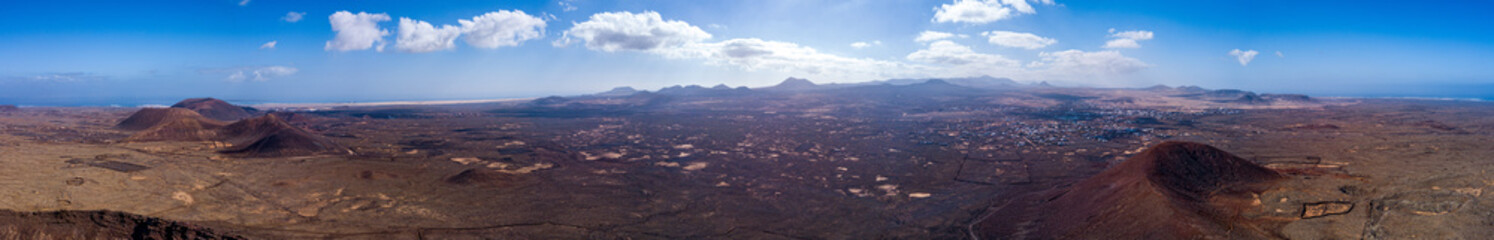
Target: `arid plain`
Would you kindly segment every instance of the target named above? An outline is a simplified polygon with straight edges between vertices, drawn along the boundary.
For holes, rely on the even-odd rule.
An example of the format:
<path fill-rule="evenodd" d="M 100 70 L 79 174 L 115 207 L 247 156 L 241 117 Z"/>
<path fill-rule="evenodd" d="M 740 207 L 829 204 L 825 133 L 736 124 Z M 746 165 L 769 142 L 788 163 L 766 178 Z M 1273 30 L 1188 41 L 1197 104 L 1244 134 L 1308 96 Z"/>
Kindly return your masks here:
<path fill-rule="evenodd" d="M 644 92 L 626 88 L 590 95 L 447 105 L 244 107 L 213 99 L 186 100 L 175 109 L 106 108 L 106 107 L 0 107 L 0 238 L 93 238 L 102 236 L 195 236 L 208 238 L 297 239 L 1027 239 L 1129 237 L 1250 239 L 1471 239 L 1494 235 L 1494 197 L 1482 197 L 1494 184 L 1494 104 L 1473 101 L 1317 97 L 1159 86 L 1144 89 L 1053 88 L 987 78 L 818 86 L 795 78 L 773 87 L 749 88 L 684 86 Z M 1174 190 L 1130 189 L 1089 179 L 1132 179 L 1160 189 L 1169 187 L 1156 173 L 1217 173 L 1218 184 Z M 1237 156 L 1170 165 L 1166 148 L 1172 145 L 1179 155 Z M 1128 191 L 1166 197 L 1084 196 L 1085 192 Z M 1142 212 L 1168 212 L 1147 224 L 1124 223 Z M 1272 176 L 1242 180 L 1239 189 L 1230 177 L 1247 170 Z M 1118 168 L 1140 154 L 1159 165 Z M 1177 227 L 1178 232 L 1135 232 L 1135 227 Z M 1200 143 L 1223 152 L 1199 146 L 1161 144 L 1168 141 Z M 1050 211 L 1088 218 L 1043 217 Z"/>

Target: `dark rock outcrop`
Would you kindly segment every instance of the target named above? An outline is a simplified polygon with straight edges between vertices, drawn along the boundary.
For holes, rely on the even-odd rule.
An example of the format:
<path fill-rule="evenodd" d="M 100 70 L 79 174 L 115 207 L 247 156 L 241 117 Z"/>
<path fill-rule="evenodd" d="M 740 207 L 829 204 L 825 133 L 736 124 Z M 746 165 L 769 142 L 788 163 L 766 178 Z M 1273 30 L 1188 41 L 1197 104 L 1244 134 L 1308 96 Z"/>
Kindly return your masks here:
<path fill-rule="evenodd" d="M 0 210 L 0 239 L 244 239 L 241 237 L 221 232 L 199 225 L 112 211 L 61 211 L 39 212 L 16 212 L 8 210 Z"/>

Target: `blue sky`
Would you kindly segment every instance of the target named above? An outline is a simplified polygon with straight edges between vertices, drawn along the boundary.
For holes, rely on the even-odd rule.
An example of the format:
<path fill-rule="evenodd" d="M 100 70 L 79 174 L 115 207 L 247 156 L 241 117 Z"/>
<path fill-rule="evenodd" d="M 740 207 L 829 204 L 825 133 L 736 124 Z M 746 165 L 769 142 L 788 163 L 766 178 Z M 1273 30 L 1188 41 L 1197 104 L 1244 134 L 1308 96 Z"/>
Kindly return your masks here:
<path fill-rule="evenodd" d="M 962 0 L 916 1 L 603 1 L 581 0 L 521 1 L 346 1 L 204 0 L 132 2 L 128 1 L 4 1 L 0 6 L 0 74 L 0 103 L 31 105 L 168 104 L 184 97 L 212 96 L 245 102 L 318 102 L 529 97 L 589 93 L 624 85 L 652 89 L 678 84 L 767 86 L 794 75 L 818 82 L 855 82 L 893 78 L 956 77 L 986 75 L 1069 86 L 1132 87 L 1166 84 L 1342 96 L 1494 98 L 1494 27 L 1487 21 L 1494 8 L 1487 2 L 1425 3 L 1358 1 L 1044 1 Z"/>

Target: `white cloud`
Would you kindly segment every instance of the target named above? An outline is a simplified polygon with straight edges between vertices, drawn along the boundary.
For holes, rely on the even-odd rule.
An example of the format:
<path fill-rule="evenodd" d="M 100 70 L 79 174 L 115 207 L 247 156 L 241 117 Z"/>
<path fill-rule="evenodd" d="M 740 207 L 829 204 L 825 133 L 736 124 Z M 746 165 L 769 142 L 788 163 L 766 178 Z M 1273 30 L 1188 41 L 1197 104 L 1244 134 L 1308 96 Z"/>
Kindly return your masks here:
<path fill-rule="evenodd" d="M 788 73 L 803 77 L 815 77 L 826 81 L 875 79 L 913 76 L 916 66 L 889 61 L 846 57 L 820 52 L 813 48 L 792 43 L 749 38 L 730 39 L 718 42 L 704 42 L 712 35 L 686 22 L 675 20 L 665 20 L 656 12 L 633 13 L 627 12 L 596 13 L 587 21 L 579 23 L 565 32 L 562 39 L 555 42 L 556 46 L 564 46 L 574 41 L 584 42 L 587 48 L 595 51 L 614 52 L 621 50 L 642 51 L 673 59 L 699 60 L 706 64 L 732 67 L 748 71 L 774 71 Z M 880 41 L 862 42 L 868 46 L 880 45 Z"/>
<path fill-rule="evenodd" d="M 1104 76 L 1126 74 L 1135 72 L 1151 66 L 1137 59 L 1127 57 L 1116 51 L 1085 52 L 1078 50 L 1068 50 L 1057 52 L 1044 52 L 1039 55 L 1042 60 L 1031 63 L 1027 67 L 1042 71 L 1053 77 L 1066 77 L 1073 78 L 1087 76 Z"/>
<path fill-rule="evenodd" d="M 1028 81 L 1094 81 L 1098 84 L 1110 83 L 1109 79 L 1123 79 L 1125 75 L 1150 67 L 1145 63 L 1115 51 L 1087 52 L 1076 50 L 1039 53 L 1039 60 L 1028 63 L 1011 59 L 1001 55 L 976 52 L 972 48 L 947 40 L 960 35 L 927 31 L 928 38 L 914 39 L 931 41 L 926 48 L 909 54 L 903 61 L 848 57 L 820 52 L 813 48 L 792 43 L 751 38 L 738 38 L 715 42 L 705 42 L 709 35 L 682 21 L 664 21 L 659 17 L 642 14 L 620 13 L 627 18 L 642 16 L 642 20 L 595 17 L 566 32 L 566 41 L 587 41 L 588 49 L 605 52 L 628 50 L 640 51 L 678 60 L 698 60 L 706 64 L 731 67 L 748 71 L 775 71 L 829 82 L 862 81 L 875 79 L 933 77 L 959 77 L 980 75 L 1003 76 Z M 876 40 L 852 45 L 859 46 L 876 46 Z M 668 22 L 676 26 L 664 27 L 662 22 Z M 569 42 L 557 41 L 557 45 L 563 46 Z"/>
<path fill-rule="evenodd" d="M 557 1 L 557 3 L 562 9 L 563 12 L 567 12 L 574 11 L 578 9 L 572 2 L 574 0 L 561 0 Z"/>
<path fill-rule="evenodd" d="M 1284 57 L 1283 53 L 1280 51 L 1275 51 L 1275 55 L 1279 57 Z"/>
<path fill-rule="evenodd" d="M 1258 53 L 1258 52 L 1254 50 L 1250 50 L 1242 51 L 1239 49 L 1234 49 L 1229 52 L 1229 55 L 1234 56 L 1242 66 L 1247 66 L 1253 59 Z"/>
<path fill-rule="evenodd" d="M 379 22 L 392 20 L 386 13 L 372 14 L 362 12 L 355 14 L 345 11 L 339 11 L 329 16 L 332 29 L 336 32 L 336 36 L 332 41 L 327 41 L 324 50 L 329 51 L 343 51 L 366 50 L 373 47 L 378 51 L 382 51 L 385 43 L 383 37 L 389 35 L 388 30 L 377 27 Z"/>
<path fill-rule="evenodd" d="M 402 17 L 399 21 L 398 32 L 396 40 L 395 48 L 400 51 L 416 53 L 422 53 L 443 50 L 450 50 L 455 48 L 454 40 L 461 34 L 463 29 L 459 27 L 448 25 L 442 25 L 439 29 L 427 22 Z"/>
<path fill-rule="evenodd" d="M 945 32 L 931 31 L 923 31 L 914 40 L 917 42 L 930 42 L 944 39 L 957 37 L 962 38 L 968 37 L 968 35 L 960 34 L 954 34 Z"/>
<path fill-rule="evenodd" d="M 910 61 L 939 64 L 945 67 L 921 73 L 924 77 L 941 76 L 962 76 L 985 75 L 1010 77 L 1016 79 L 1030 81 L 1052 81 L 1081 83 L 1091 85 L 1113 85 L 1117 84 L 1104 80 L 1119 79 L 1150 66 L 1134 58 L 1127 57 L 1116 51 L 1086 52 L 1078 50 L 1039 53 L 1039 59 L 1025 64 L 1019 61 L 1010 59 L 1000 55 L 979 53 L 966 46 L 949 41 L 938 41 L 929 45 L 927 49 L 917 51 L 907 56 Z"/>
<path fill-rule="evenodd" d="M 692 43 L 673 48 L 663 49 L 654 52 L 669 58 L 682 59 L 699 59 L 708 64 L 730 66 L 750 71 L 777 71 L 803 76 L 817 77 L 828 80 L 861 80 L 913 76 L 916 66 L 888 61 L 860 58 L 852 58 L 818 52 L 812 48 L 792 43 L 749 38 L 740 38 L 711 43 Z"/>
<path fill-rule="evenodd" d="M 266 81 L 275 78 L 293 75 L 299 71 L 298 68 L 281 66 L 267 66 L 269 67 L 251 68 L 241 68 L 234 70 L 230 70 L 231 74 L 226 79 L 226 81 L 233 82 L 241 82 L 246 80 L 257 81 Z"/>
<path fill-rule="evenodd" d="M 251 0 L 243 0 L 238 3 L 239 6 L 245 6 L 250 3 Z"/>
<path fill-rule="evenodd" d="M 1006 4 L 1011 7 L 1015 9 L 1019 12 L 1028 14 L 1035 13 L 1035 9 L 1029 4 L 1024 0 L 1002 0 L 1001 2 Z"/>
<path fill-rule="evenodd" d="M 1111 36 L 1117 38 L 1121 38 L 1141 40 L 1149 40 L 1154 37 L 1154 33 L 1149 31 L 1137 30 L 1135 31 L 1125 31 L 1111 34 Z"/>
<path fill-rule="evenodd" d="M 967 46 L 962 45 L 946 40 L 942 40 L 931 43 L 928 48 L 919 50 L 908 55 L 906 59 L 913 61 L 931 63 L 950 65 L 963 65 L 976 64 L 986 66 L 1018 66 L 1019 62 L 998 55 L 977 53 Z"/>
<path fill-rule="evenodd" d="M 276 45 L 277 45 L 277 41 L 271 41 L 261 45 L 259 48 L 262 49 L 275 49 Z"/>
<path fill-rule="evenodd" d="M 1103 48 L 1137 48 L 1141 47 L 1137 41 L 1133 39 L 1114 39 L 1106 42 Z"/>
<path fill-rule="evenodd" d="M 861 49 L 870 47 L 875 46 L 879 46 L 883 44 L 878 39 L 877 41 L 865 42 L 855 42 L 849 45 L 852 47 L 857 49 Z"/>
<path fill-rule="evenodd" d="M 472 20 L 459 20 L 462 33 L 467 35 L 464 39 L 469 45 L 480 48 L 497 48 L 507 46 L 516 46 L 525 41 L 539 38 L 543 36 L 543 30 L 546 25 L 545 20 L 525 13 L 519 10 L 501 10 L 474 17 Z"/>
<path fill-rule="evenodd" d="M 1022 14 L 1032 14 L 1036 12 L 1034 8 L 1024 0 L 955 0 L 955 2 L 948 4 L 943 4 L 935 9 L 936 13 L 933 22 L 948 22 L 957 23 L 961 22 L 979 24 L 987 23 L 1002 20 Z M 1050 0 L 1039 0 L 1038 3 L 1048 5 L 1055 4 Z"/>
<path fill-rule="evenodd" d="M 588 49 L 610 52 L 622 50 L 649 51 L 662 48 L 675 47 L 708 39 L 713 36 L 699 28 L 683 21 L 673 20 L 665 20 L 656 12 L 649 11 L 644 13 L 618 12 L 605 12 L 592 15 L 589 20 L 576 24 L 571 28 L 563 33 L 563 37 L 554 44 L 558 46 L 564 46 L 574 41 L 583 41 Z"/>
<path fill-rule="evenodd" d="M 1117 32 L 1113 27 L 1108 31 L 1113 34 L 1108 36 L 1113 39 L 1106 42 L 1103 48 L 1138 48 L 1142 46 L 1138 42 L 1140 41 L 1153 39 L 1154 32 L 1141 30 Z"/>
<path fill-rule="evenodd" d="M 1001 46 L 1031 49 L 1036 49 L 1045 47 L 1056 43 L 1056 40 L 1049 38 L 1044 38 L 1031 33 L 1025 33 L 1005 31 L 992 31 L 981 34 L 987 36 L 990 43 Z"/>
<path fill-rule="evenodd" d="M 287 22 L 294 23 L 299 21 L 303 19 L 305 14 L 307 13 L 304 12 L 288 12 L 284 17 L 283 15 L 282 20 Z"/>

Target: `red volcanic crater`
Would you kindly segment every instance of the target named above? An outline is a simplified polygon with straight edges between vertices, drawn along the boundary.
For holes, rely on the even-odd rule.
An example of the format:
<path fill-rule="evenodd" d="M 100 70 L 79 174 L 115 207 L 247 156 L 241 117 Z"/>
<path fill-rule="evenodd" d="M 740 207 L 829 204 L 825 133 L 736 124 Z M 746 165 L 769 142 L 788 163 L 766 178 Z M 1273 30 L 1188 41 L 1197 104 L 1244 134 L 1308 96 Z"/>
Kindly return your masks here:
<path fill-rule="evenodd" d="M 221 121 L 235 121 L 251 117 L 254 115 L 243 107 L 232 105 L 222 100 L 211 98 L 193 98 L 181 101 L 171 106 L 174 108 L 183 108 L 195 111 L 209 118 Z"/>
<path fill-rule="evenodd" d="M 1116 166 L 1066 188 L 1021 197 L 998 207 L 971 226 L 972 234 L 981 239 L 1190 239 L 1213 238 L 1244 239 L 1277 238 L 1262 228 L 1265 222 L 1242 217 L 1241 213 L 1259 206 L 1257 195 L 1285 176 L 1219 149 L 1203 144 L 1187 142 L 1163 142 L 1152 147 Z"/>
<path fill-rule="evenodd" d="M 207 118 L 196 112 L 188 109 L 180 108 L 143 108 L 134 113 L 115 126 L 116 129 L 135 131 L 144 130 L 164 124 L 186 120 L 203 120 L 217 122 Z"/>
<path fill-rule="evenodd" d="M 179 107 L 170 108 L 145 108 L 138 111 L 116 125 L 116 129 L 137 131 L 125 140 L 141 142 L 148 141 L 221 141 L 229 143 L 230 147 L 219 152 L 246 157 L 280 157 L 347 153 L 346 149 L 323 137 L 288 123 L 278 115 L 297 116 L 288 114 L 270 114 L 260 117 L 241 120 L 230 124 L 205 117 L 197 111 Z M 207 105 L 216 105 L 209 102 L 222 102 L 209 98 Z M 182 102 L 192 103 L 194 98 Z"/>
<path fill-rule="evenodd" d="M 229 143 L 233 146 L 219 152 L 252 157 L 274 157 L 308 155 L 328 153 L 342 153 L 347 151 L 337 144 L 325 138 L 302 129 L 291 125 L 274 114 L 242 120 L 223 127 L 220 133 L 224 141 Z"/>

